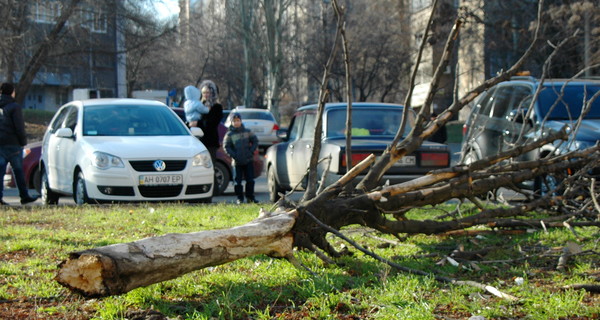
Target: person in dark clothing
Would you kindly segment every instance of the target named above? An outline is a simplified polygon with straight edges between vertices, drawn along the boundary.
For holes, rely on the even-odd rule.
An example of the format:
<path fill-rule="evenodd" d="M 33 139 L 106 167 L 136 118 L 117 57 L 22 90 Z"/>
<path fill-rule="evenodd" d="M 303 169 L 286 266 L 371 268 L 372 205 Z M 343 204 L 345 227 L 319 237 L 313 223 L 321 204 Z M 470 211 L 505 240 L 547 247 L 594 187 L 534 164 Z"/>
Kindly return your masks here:
<path fill-rule="evenodd" d="M 23 148 L 27 143 L 24 120 L 21 106 L 15 102 L 15 87 L 10 83 L 3 83 L 0 87 L 1 96 L 0 97 L 0 173 L 3 175 L 6 170 L 7 164 L 10 163 L 16 182 L 21 200 L 21 204 L 26 204 L 35 201 L 38 197 L 33 197 L 29 195 L 23 167 Z M 9 205 L 2 200 L 4 184 L 0 182 L 0 205 Z"/>
<path fill-rule="evenodd" d="M 253 156 L 258 147 L 258 139 L 254 133 L 244 127 L 240 113 L 234 113 L 232 116 L 232 124 L 229 129 L 224 138 L 224 147 L 226 152 L 233 160 L 235 175 L 235 184 L 234 188 L 237 198 L 237 204 L 243 203 L 244 199 L 242 180 L 246 180 L 245 189 L 245 193 L 248 203 L 257 203 L 254 194 L 254 173 Z"/>
<path fill-rule="evenodd" d="M 202 95 L 201 102 L 209 109 L 208 113 L 203 115 L 198 126 L 203 130 L 204 135 L 200 139 L 201 141 L 209 151 L 214 164 L 216 157 L 216 153 L 220 146 L 220 142 L 218 130 L 219 125 L 223 116 L 223 110 L 222 106 L 218 101 L 218 89 L 214 82 L 210 80 L 204 80 L 199 87 Z"/>

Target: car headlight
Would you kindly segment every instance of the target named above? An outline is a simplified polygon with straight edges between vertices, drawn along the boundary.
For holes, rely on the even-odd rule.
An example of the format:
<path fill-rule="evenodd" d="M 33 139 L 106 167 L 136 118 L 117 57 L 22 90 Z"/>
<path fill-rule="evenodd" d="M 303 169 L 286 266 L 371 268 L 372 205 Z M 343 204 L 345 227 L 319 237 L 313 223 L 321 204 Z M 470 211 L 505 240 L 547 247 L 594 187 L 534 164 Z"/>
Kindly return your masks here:
<path fill-rule="evenodd" d="M 197 166 L 203 166 L 207 168 L 211 168 L 212 166 L 212 161 L 210 155 L 210 153 L 206 150 L 199 153 L 194 156 L 192 162 L 192 166 L 196 167 Z"/>
<path fill-rule="evenodd" d="M 124 164 L 122 160 L 118 157 L 105 153 L 97 151 L 93 153 L 92 160 L 92 165 L 97 168 L 105 170 L 113 167 L 123 168 Z"/>

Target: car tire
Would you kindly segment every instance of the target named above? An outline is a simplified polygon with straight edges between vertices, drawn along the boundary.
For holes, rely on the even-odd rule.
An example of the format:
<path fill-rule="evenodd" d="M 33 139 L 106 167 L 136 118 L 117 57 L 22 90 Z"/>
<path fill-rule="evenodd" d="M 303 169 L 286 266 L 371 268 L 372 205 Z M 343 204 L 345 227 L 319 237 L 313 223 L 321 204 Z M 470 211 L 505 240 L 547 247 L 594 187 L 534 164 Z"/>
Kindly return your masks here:
<path fill-rule="evenodd" d="M 87 192 L 85 184 L 85 180 L 82 172 L 79 172 L 75 181 L 74 184 L 73 191 L 74 189 L 73 195 L 73 199 L 76 205 L 78 205 L 89 204 L 93 202 L 89 199 Z"/>
<path fill-rule="evenodd" d="M 215 173 L 215 177 L 214 192 L 213 196 L 217 196 L 223 194 L 226 190 L 228 186 L 231 179 L 231 174 L 227 168 L 224 164 L 220 162 L 216 162 L 214 166 Z"/>
<path fill-rule="evenodd" d="M 35 169 L 34 167 L 31 177 L 31 186 L 39 193 L 41 189 L 41 179 L 39 167 L 38 165 Z"/>
<path fill-rule="evenodd" d="M 284 191 L 278 183 L 275 174 L 275 170 L 273 166 L 269 166 L 267 170 L 267 181 L 269 193 L 269 201 L 274 202 L 279 201 L 280 197 L 279 193 L 285 192 Z"/>
<path fill-rule="evenodd" d="M 475 150 L 471 148 L 466 152 L 466 153 L 463 159 L 463 163 L 466 164 L 470 164 L 479 160 L 480 160 Z"/>
<path fill-rule="evenodd" d="M 45 171 L 44 171 L 41 176 L 40 187 L 40 193 L 42 202 L 47 205 L 54 205 L 58 204 L 59 196 L 58 194 L 54 192 L 50 189 L 47 175 Z"/>

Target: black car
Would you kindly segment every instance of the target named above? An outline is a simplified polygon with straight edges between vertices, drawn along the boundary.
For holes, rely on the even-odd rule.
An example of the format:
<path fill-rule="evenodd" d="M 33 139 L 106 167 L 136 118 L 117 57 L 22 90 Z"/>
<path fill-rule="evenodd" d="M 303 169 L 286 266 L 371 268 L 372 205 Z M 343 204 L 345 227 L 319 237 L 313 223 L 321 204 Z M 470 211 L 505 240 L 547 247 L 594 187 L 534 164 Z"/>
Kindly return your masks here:
<path fill-rule="evenodd" d="M 461 149 L 461 158 L 464 163 L 470 163 L 494 155 L 511 148 L 540 138 L 548 130 L 559 130 L 566 125 L 574 133 L 567 143 L 554 142 L 523 156 L 519 160 L 535 160 L 552 153 L 559 154 L 572 150 L 583 149 L 594 145 L 600 138 L 600 98 L 594 98 L 600 89 L 600 81 L 576 79 L 567 80 L 555 79 L 547 79 L 543 82 L 532 77 L 514 77 L 509 81 L 502 82 L 483 93 L 475 103 L 463 128 L 463 143 Z M 528 186 L 543 193 L 555 183 L 549 176 L 547 181 L 538 180 Z M 585 106 L 590 108 L 579 126 L 577 121 Z"/>
<path fill-rule="evenodd" d="M 313 148 L 314 136 L 317 117 L 317 104 L 299 108 L 294 115 L 283 141 L 268 148 L 265 156 L 266 160 L 267 180 L 271 201 L 277 201 L 279 192 L 290 190 L 298 185 L 303 188 Z M 381 155 L 392 141 L 400 125 L 404 109 L 402 105 L 364 102 L 352 104 L 352 160 L 353 166 L 373 153 L 377 156 Z M 345 149 L 346 145 L 345 127 L 347 103 L 342 103 L 326 104 L 323 116 L 323 133 L 321 144 L 320 159 L 331 156 L 331 162 L 321 162 L 318 166 L 318 176 L 322 177 L 323 170 L 328 170 L 325 181 L 319 181 L 326 186 L 338 180 L 346 171 Z M 447 167 L 450 163 L 450 153 L 448 145 L 426 141 L 417 151 L 402 158 L 389 169 L 383 177 L 381 183 L 388 181 L 392 184 L 408 181 L 423 175 L 432 170 Z M 415 112 L 409 112 L 410 118 L 405 132 L 410 132 L 410 125 L 414 122 Z"/>

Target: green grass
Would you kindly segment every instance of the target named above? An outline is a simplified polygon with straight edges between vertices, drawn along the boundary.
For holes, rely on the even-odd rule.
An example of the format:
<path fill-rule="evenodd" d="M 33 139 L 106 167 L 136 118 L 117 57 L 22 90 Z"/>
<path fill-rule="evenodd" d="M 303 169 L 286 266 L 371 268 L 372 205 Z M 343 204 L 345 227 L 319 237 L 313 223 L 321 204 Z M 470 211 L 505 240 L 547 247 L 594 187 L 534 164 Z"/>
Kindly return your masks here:
<path fill-rule="evenodd" d="M 506 301 L 475 288 L 437 282 L 430 277 L 418 276 L 397 271 L 351 248 L 353 255 L 341 258 L 338 265 L 326 265 L 311 253 L 300 251 L 295 256 L 315 274 L 294 268 L 288 261 L 262 256 L 250 257 L 212 268 L 192 272 L 175 279 L 137 289 L 123 295 L 97 299 L 85 299 L 64 288 L 53 280 L 59 263 L 71 252 L 175 232 L 183 233 L 237 226 L 253 220 L 258 214 L 259 205 L 236 205 L 217 204 L 202 206 L 155 204 L 144 204 L 137 206 L 124 205 L 69 207 L 37 207 L 7 208 L 0 215 L 0 319 L 125 319 L 154 310 L 172 319 L 435 319 L 443 318 L 464 319 L 480 314 L 487 319 L 565 319 L 569 318 L 592 319 L 600 316 L 600 297 L 582 290 L 563 290 L 564 285 L 581 283 L 596 284 L 600 275 L 598 228 L 577 228 L 578 238 L 566 229 L 550 229 L 547 234 L 542 230 L 515 235 L 487 234 L 477 237 L 412 236 L 403 241 L 357 226 L 344 229 L 345 234 L 362 245 L 400 265 L 461 280 L 471 280 L 491 285 L 504 292 L 519 297 L 519 302 Z M 480 263 L 458 266 L 436 264 L 459 247 L 469 250 L 491 248 L 484 256 L 472 260 Z M 566 271 L 556 271 L 557 257 L 568 241 L 577 242 L 584 250 L 597 253 L 572 257 Z M 431 217 L 441 214 L 436 210 L 419 209 L 409 212 L 406 216 Z M 328 240 L 338 249 L 347 244 L 331 235 Z M 375 237 L 386 238 L 398 243 L 383 246 Z M 517 276 L 525 279 L 520 287 L 513 281 Z M 489 262 L 521 258 L 525 255 L 530 258 L 506 262 Z"/>

